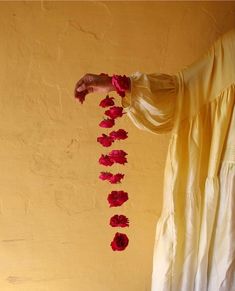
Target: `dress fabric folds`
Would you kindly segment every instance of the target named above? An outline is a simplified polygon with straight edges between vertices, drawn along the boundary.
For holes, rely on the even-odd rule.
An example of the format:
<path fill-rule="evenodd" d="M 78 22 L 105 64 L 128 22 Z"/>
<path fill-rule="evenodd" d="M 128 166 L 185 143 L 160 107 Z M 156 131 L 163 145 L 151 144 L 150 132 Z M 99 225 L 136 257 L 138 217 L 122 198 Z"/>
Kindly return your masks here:
<path fill-rule="evenodd" d="M 121 99 L 122 105 L 129 118 L 137 128 L 156 134 L 171 133 L 164 174 L 163 205 L 162 212 L 156 227 L 156 234 L 153 252 L 153 263 L 151 291 L 235 291 L 235 108 L 235 27 L 219 37 L 202 56 L 190 65 L 172 75 L 159 73 L 148 74 L 137 72 L 130 75 L 131 83 L 131 91 Z"/>

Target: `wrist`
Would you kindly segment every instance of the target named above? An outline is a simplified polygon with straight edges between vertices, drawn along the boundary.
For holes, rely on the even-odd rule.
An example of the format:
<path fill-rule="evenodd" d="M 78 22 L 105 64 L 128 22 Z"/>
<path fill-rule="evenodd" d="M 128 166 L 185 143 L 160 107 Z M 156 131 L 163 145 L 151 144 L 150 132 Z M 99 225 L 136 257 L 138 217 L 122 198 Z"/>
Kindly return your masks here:
<path fill-rule="evenodd" d="M 131 83 L 130 78 L 124 75 L 123 76 L 114 74 L 112 77 L 112 84 L 116 91 L 121 97 L 125 97 L 125 93 L 128 92 L 130 92 L 130 85 Z"/>
<path fill-rule="evenodd" d="M 116 87 L 113 85 L 112 81 L 112 77 L 109 77 L 109 83 L 108 81 L 109 85 L 109 92 L 112 91 L 116 91 Z"/>
<path fill-rule="evenodd" d="M 116 88 L 113 86 L 112 81 L 112 76 L 111 78 L 108 74 L 104 73 L 100 73 L 100 76 L 102 76 L 102 75 L 108 78 L 108 81 L 107 82 L 105 81 L 107 89 L 108 89 L 108 92 L 115 91 L 116 91 Z"/>
<path fill-rule="evenodd" d="M 131 82 L 130 78 L 125 75 L 121 76 L 122 75 L 117 75 L 113 74 L 111 78 L 107 73 L 102 73 L 99 75 L 103 75 L 107 77 L 108 77 L 108 92 L 112 91 L 116 91 L 121 97 L 124 97 L 125 96 L 125 92 L 128 92 L 128 94 L 131 90 Z"/>

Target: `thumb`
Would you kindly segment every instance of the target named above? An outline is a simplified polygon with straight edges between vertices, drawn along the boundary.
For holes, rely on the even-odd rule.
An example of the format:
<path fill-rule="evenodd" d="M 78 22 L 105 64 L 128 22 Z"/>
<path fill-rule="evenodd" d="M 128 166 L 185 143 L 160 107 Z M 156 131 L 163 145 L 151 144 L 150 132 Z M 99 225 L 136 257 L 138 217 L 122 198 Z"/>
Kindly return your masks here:
<path fill-rule="evenodd" d="M 96 81 L 96 76 L 92 74 L 89 74 L 85 75 L 85 76 L 82 81 L 82 83 L 77 89 L 78 92 L 80 92 L 86 89 L 90 88 L 94 86 L 96 86 L 97 80 Z"/>
<path fill-rule="evenodd" d="M 77 90 L 79 92 L 84 91 L 86 89 L 86 85 L 84 83 L 78 87 Z"/>

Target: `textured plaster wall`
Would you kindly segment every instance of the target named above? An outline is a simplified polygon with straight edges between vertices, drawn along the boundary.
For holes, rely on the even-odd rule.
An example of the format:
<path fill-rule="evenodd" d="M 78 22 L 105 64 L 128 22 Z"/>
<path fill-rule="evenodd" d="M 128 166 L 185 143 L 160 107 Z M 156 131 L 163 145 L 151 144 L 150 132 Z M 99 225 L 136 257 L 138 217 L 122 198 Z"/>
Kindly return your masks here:
<path fill-rule="evenodd" d="M 160 215 L 162 198 L 163 173 L 169 135 L 157 136 L 137 129 L 126 116 L 118 120 L 116 128 L 125 128 L 129 133 L 129 138 L 112 147 L 128 151 L 128 165 L 114 165 L 112 170 L 124 172 L 126 176 L 121 186 L 114 187 L 98 179 L 99 172 L 105 169 L 96 162 L 100 154 L 108 151 L 95 141 L 97 136 L 105 131 L 98 127 L 104 111 L 97 105 L 103 96 L 99 94 L 90 94 L 83 106 L 73 99 L 73 91 L 76 81 L 86 73 L 130 74 L 135 71 L 173 73 L 189 64 L 199 57 L 218 36 L 235 25 L 235 2 L 229 2 L 43 2 L 25 2 L 0 2 L 0 163 L 1 167 L 0 186 L 0 291 L 150 291 L 152 260 L 156 223 Z M 109 218 L 115 213 L 128 215 L 131 228 L 117 230 L 127 233 L 131 243 L 124 252 L 113 252 L 109 245 L 117 229 L 110 227 Z M 108 193 L 115 189 L 123 189 L 129 193 L 130 200 L 118 209 L 109 208 L 106 199 Z"/>

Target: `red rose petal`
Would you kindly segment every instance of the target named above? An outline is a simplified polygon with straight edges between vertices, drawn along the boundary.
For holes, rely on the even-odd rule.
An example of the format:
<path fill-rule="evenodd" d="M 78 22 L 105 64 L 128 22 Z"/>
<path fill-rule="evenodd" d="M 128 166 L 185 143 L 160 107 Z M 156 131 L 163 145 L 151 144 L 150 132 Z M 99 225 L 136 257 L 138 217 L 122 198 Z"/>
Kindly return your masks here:
<path fill-rule="evenodd" d="M 99 126 L 105 128 L 110 128 L 114 126 L 115 124 L 115 123 L 114 119 L 110 118 L 112 119 L 105 119 L 99 123 Z"/>
<path fill-rule="evenodd" d="M 116 207 L 120 206 L 124 203 L 129 199 L 128 197 L 128 193 L 123 191 L 124 190 L 119 190 L 121 191 L 113 191 L 109 194 L 107 199 L 110 205 L 110 207 Z"/>
<path fill-rule="evenodd" d="M 97 142 L 98 142 L 105 147 L 107 147 L 111 146 L 111 145 L 114 141 L 112 138 L 112 137 L 105 135 L 107 134 L 102 134 L 102 136 L 97 138 Z"/>
<path fill-rule="evenodd" d="M 113 176 L 112 173 L 108 172 L 101 172 L 99 178 L 103 180 L 108 180 Z"/>
<path fill-rule="evenodd" d="M 112 247 L 113 251 L 121 251 L 125 249 L 128 245 L 129 244 L 129 240 L 126 234 L 121 233 L 117 232 L 115 235 L 114 239 L 113 240 L 110 245 Z"/>
<path fill-rule="evenodd" d="M 105 166 L 109 166 L 113 165 L 114 162 L 106 155 L 103 155 L 103 153 L 99 159 L 99 162 L 100 164 Z"/>
<path fill-rule="evenodd" d="M 109 97 L 109 95 L 107 95 L 106 98 L 102 99 L 99 104 L 99 106 L 104 108 L 106 107 L 113 106 L 115 104 L 113 100 L 115 98 L 113 97 Z"/>
<path fill-rule="evenodd" d="M 116 131 L 113 131 L 108 135 L 114 140 L 126 139 L 127 138 L 127 134 L 128 132 L 123 129 L 120 129 Z"/>
<path fill-rule="evenodd" d="M 129 227 L 129 219 L 124 215 L 114 215 L 114 216 L 110 218 L 110 225 L 113 227 Z"/>

